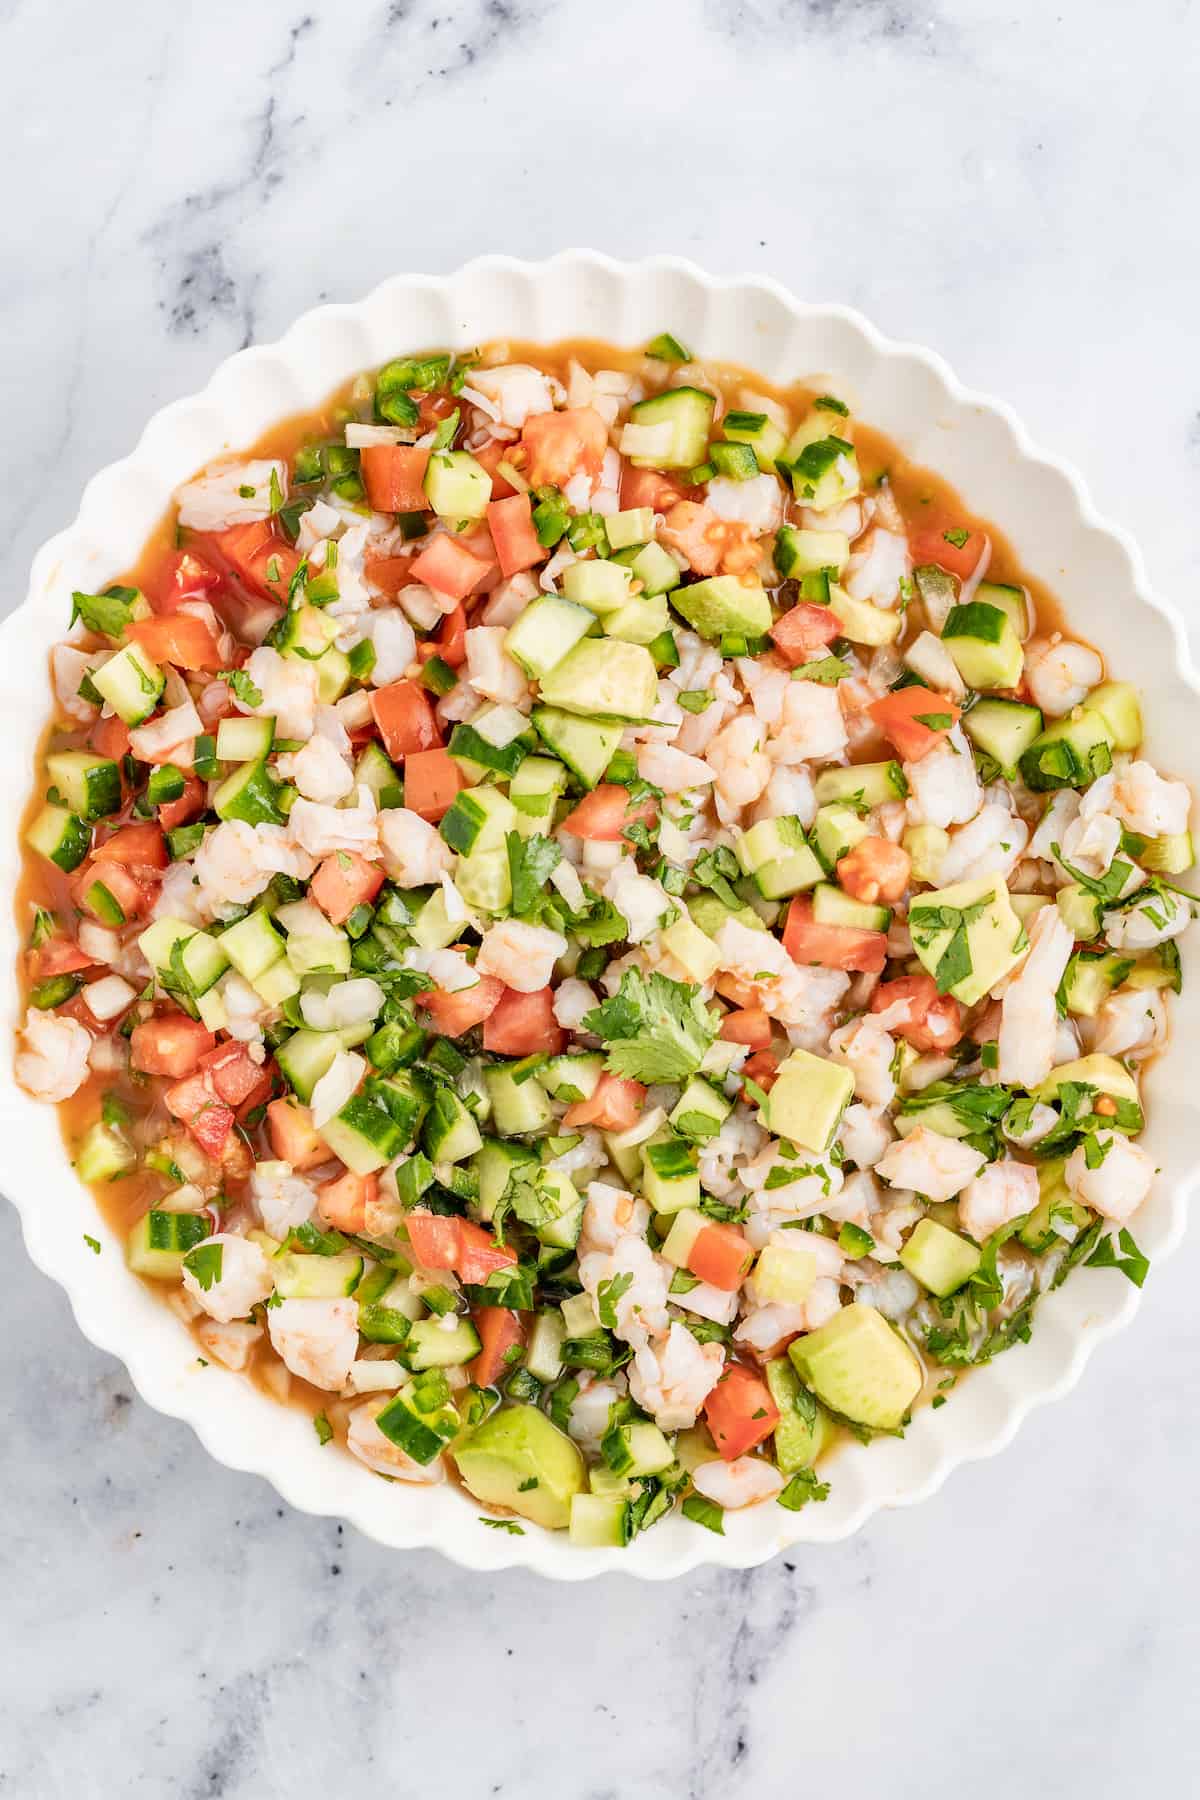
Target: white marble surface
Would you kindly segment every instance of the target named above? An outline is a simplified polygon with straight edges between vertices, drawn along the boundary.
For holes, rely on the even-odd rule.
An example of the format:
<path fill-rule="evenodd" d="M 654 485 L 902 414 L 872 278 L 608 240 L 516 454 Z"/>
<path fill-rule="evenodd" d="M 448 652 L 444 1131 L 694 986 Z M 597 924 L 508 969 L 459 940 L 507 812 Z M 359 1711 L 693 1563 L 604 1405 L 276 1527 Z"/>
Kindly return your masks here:
<path fill-rule="evenodd" d="M 1010 398 L 1038 437 L 1082 466 L 1102 507 L 1140 535 L 1153 580 L 1195 619 L 1200 370 L 1194 347 L 1199 250 L 1192 123 L 1200 20 L 1182 0 L 1026 9 L 991 0 L 654 0 L 403 0 L 355 5 L 1 0 L 8 161 L 0 287 L 0 376 L 7 449 L 0 501 L 4 605 L 19 597 L 34 547 L 70 516 L 88 473 L 126 450 L 150 411 L 200 384 L 218 358 L 325 297 L 350 297 L 403 266 L 445 269 L 483 249 L 538 255 L 577 241 L 629 256 L 673 248 L 719 271 L 763 269 L 809 296 L 858 303 L 887 330 L 941 347 L 965 379 Z M 923 1509 L 882 1519 L 855 1541 L 757 1570 L 647 1589 L 620 1579 L 564 1590 L 524 1577 L 472 1579 L 431 1556 L 392 1554 L 284 1509 L 263 1484 L 213 1466 L 186 1429 L 145 1409 L 119 1366 L 80 1339 L 61 1293 L 24 1262 L 13 1213 L 2 1210 L 0 1797 L 264 1800 L 357 1793 L 710 1799 L 825 1791 L 908 1800 L 962 1791 L 990 1800 L 1016 1789 L 1074 1798 L 1196 1790 L 1200 1767 L 1192 1714 L 1200 1554 L 1194 1530 L 1195 1243 L 1155 1276 L 1137 1329 L 1097 1353 L 1080 1392 L 1032 1421 L 1002 1460 L 965 1471 Z"/>

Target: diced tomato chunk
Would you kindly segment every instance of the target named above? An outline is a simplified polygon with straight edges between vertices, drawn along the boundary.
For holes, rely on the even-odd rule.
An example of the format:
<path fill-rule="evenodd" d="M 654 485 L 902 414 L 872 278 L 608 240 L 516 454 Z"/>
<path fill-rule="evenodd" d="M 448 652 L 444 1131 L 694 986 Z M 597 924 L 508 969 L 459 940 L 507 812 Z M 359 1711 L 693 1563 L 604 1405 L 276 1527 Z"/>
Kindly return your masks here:
<path fill-rule="evenodd" d="M 533 523 L 530 497 L 524 493 L 509 498 L 493 499 L 487 506 L 487 518 L 501 573 L 506 578 L 533 567 L 547 558 L 550 551 L 539 542 Z"/>
<path fill-rule="evenodd" d="M 710 1432 L 719 1453 L 724 1460 L 732 1461 L 765 1440 L 775 1429 L 781 1416 L 765 1382 L 742 1363 L 730 1362 L 704 1402 L 703 1408 Z"/>
<path fill-rule="evenodd" d="M 119 762 L 130 750 L 129 728 L 121 719 L 114 715 L 108 718 L 100 717 L 92 728 L 89 738 L 90 745 L 96 754 Z"/>
<path fill-rule="evenodd" d="M 887 959 L 887 938 L 885 933 L 856 927 L 822 924 L 814 920 L 811 901 L 796 895 L 790 904 L 783 935 L 784 948 L 796 963 L 849 971 L 882 973 Z"/>
<path fill-rule="evenodd" d="M 627 462 L 621 471 L 620 502 L 623 510 L 647 508 L 665 514 L 676 504 L 690 495 L 694 491 L 660 470 L 635 467 Z"/>
<path fill-rule="evenodd" d="M 518 1260 L 516 1252 L 506 1245 L 497 1244 L 491 1232 L 466 1219 L 459 1219 L 459 1240 L 455 1265 L 456 1272 L 465 1283 L 482 1285 L 494 1271 L 513 1265 Z"/>
<path fill-rule="evenodd" d="M 453 611 L 444 615 L 435 640 L 437 654 L 452 668 L 459 668 L 465 663 L 467 654 L 465 640 L 467 625 L 466 611 L 461 602 Z"/>
<path fill-rule="evenodd" d="M 469 1366 L 470 1379 L 479 1387 L 493 1386 L 511 1368 L 513 1360 L 507 1353 L 524 1342 L 524 1329 L 519 1315 L 509 1309 L 498 1307 L 480 1307 L 473 1312 L 472 1319 L 480 1338 L 481 1352 Z"/>
<path fill-rule="evenodd" d="M 519 491 L 499 472 L 498 464 L 507 461 L 511 453 L 512 446 L 499 440 L 491 440 L 472 453 L 477 461 L 484 467 L 492 478 L 492 499 L 496 500 L 512 496 Z"/>
<path fill-rule="evenodd" d="M 340 1177 L 318 1188 L 317 1209 L 323 1221 L 336 1229 L 351 1233 L 362 1233 L 366 1226 L 366 1208 L 373 1201 L 377 1191 L 377 1178 L 375 1174 L 361 1175 L 346 1169 Z"/>
<path fill-rule="evenodd" d="M 902 846 L 881 837 L 867 836 L 837 862 L 837 882 L 851 896 L 869 904 L 893 905 L 901 899 L 909 884 L 912 860 Z"/>
<path fill-rule="evenodd" d="M 724 1223 L 705 1224 L 695 1238 L 687 1257 L 687 1267 L 698 1279 L 726 1292 L 734 1291 L 740 1286 L 751 1265 L 753 1253 L 747 1240 L 734 1226 Z"/>
<path fill-rule="evenodd" d="M 505 985 L 495 977 L 484 975 L 471 987 L 454 992 L 438 989 L 420 993 L 416 997 L 417 1004 L 429 1012 L 432 1024 L 440 1034 L 451 1037 L 460 1036 L 486 1020 L 498 1005 Z"/>
<path fill-rule="evenodd" d="M 810 659 L 814 653 L 828 646 L 841 633 L 842 625 L 830 607 L 799 602 L 776 619 L 770 630 L 770 636 L 789 664 L 796 666 Z"/>
<path fill-rule="evenodd" d="M 406 758 L 404 772 L 404 805 L 426 820 L 435 823 L 441 819 L 452 804 L 456 794 L 468 785 L 460 766 L 444 748 L 409 753 Z"/>
<path fill-rule="evenodd" d="M 429 448 L 401 445 L 371 445 L 363 448 L 360 454 L 360 469 L 368 501 L 374 511 L 385 513 L 410 513 L 428 510 L 431 505 L 423 486 L 430 454 Z"/>
<path fill-rule="evenodd" d="M 215 1036 L 202 1024 L 177 1011 L 159 1015 L 134 1026 L 130 1039 L 131 1063 L 134 1069 L 144 1073 L 167 1076 L 177 1080 L 192 1074 L 204 1056 L 214 1048 Z"/>
<path fill-rule="evenodd" d="M 135 622 L 129 626 L 126 635 L 129 640 L 139 645 L 154 662 L 171 664 L 179 668 L 195 671 L 218 671 L 226 665 L 217 640 L 204 620 L 189 613 L 177 612 L 169 616 L 158 616 Z"/>
<path fill-rule="evenodd" d="M 463 544 L 446 533 L 439 533 L 429 540 L 428 546 L 412 559 L 412 578 L 440 593 L 460 601 L 473 592 L 488 574 L 490 565 L 486 559 L 475 555 Z"/>
<path fill-rule="evenodd" d="M 549 986 L 528 994 L 507 988 L 484 1024 L 483 1048 L 498 1055 L 524 1057 L 542 1052 L 555 1056 L 561 1054 L 566 1045 L 566 1034 L 557 1023 L 553 1010 L 554 990 Z"/>
<path fill-rule="evenodd" d="M 603 1073 L 590 1098 L 570 1104 L 562 1122 L 568 1129 L 591 1125 L 601 1130 L 617 1132 L 629 1129 L 637 1120 L 644 1104 L 647 1089 L 640 1082 Z"/>
<path fill-rule="evenodd" d="M 310 1108 L 290 1098 L 280 1098 L 270 1102 L 266 1110 L 267 1127 L 272 1147 L 277 1158 L 290 1164 L 294 1171 L 303 1172 L 331 1160 L 331 1151 L 313 1125 Z"/>
<path fill-rule="evenodd" d="M 551 484 L 562 488 L 577 473 L 598 474 L 608 445 L 608 427 L 601 415 L 589 406 L 530 415 L 526 420 L 522 432 L 522 443 L 528 458 L 522 472 L 533 488 Z"/>
<path fill-rule="evenodd" d="M 236 1110 L 251 1110 L 265 1100 L 271 1092 L 272 1080 L 270 1070 L 254 1061 L 246 1047 L 239 1043 L 231 1041 L 219 1046 L 201 1059 L 200 1067 L 208 1078 L 218 1098 Z"/>
<path fill-rule="evenodd" d="M 276 529 L 271 519 L 234 526 L 212 536 L 211 543 L 248 590 L 261 597 L 285 605 L 291 580 L 301 560 L 298 552 Z"/>
<path fill-rule="evenodd" d="M 455 1267 L 459 1257 L 460 1243 L 459 1233 L 463 1221 L 456 1215 L 438 1215 L 419 1208 L 407 1213 L 405 1223 L 413 1253 L 419 1264 L 428 1269 L 447 1269 Z"/>
<path fill-rule="evenodd" d="M 73 973 L 94 966 L 96 959 L 88 955 L 72 940 L 65 937 L 57 937 L 49 940 L 38 948 L 32 955 L 32 962 L 35 978 L 42 979 Z"/>
<path fill-rule="evenodd" d="M 157 614 L 169 615 L 187 601 L 205 597 L 221 588 L 224 579 L 221 572 L 191 549 L 175 552 L 164 566 L 155 571 L 146 591 Z"/>
<path fill-rule="evenodd" d="M 158 881 L 152 878 L 142 879 L 118 861 L 101 861 L 98 866 L 95 857 L 83 865 L 72 878 L 71 891 L 78 905 L 103 924 L 110 926 L 115 922 L 110 915 L 111 903 L 115 902 L 126 922 L 142 917 L 148 912 L 158 891 Z M 96 891 L 98 887 L 105 889 L 106 893 Z"/>
<path fill-rule="evenodd" d="M 767 1048 L 771 1042 L 772 1030 L 771 1018 L 762 1007 L 747 1007 L 726 1014 L 721 1023 L 720 1036 L 723 1040 L 748 1046 L 755 1051 Z"/>
<path fill-rule="evenodd" d="M 124 825 L 93 850 L 93 861 L 115 863 L 131 870 L 157 871 L 167 868 L 169 859 L 168 852 L 161 826 L 155 820 Z"/>
<path fill-rule="evenodd" d="M 357 852 L 342 852 L 332 853 L 321 862 L 312 878 L 309 894 L 334 925 L 342 925 L 359 904 L 371 902 L 383 884 L 384 872 L 381 864 L 369 862 Z"/>
<path fill-rule="evenodd" d="M 426 690 L 410 680 L 402 679 L 387 686 L 371 690 L 370 701 L 372 713 L 388 754 L 395 762 L 404 759 L 409 753 L 441 747 L 441 737 L 432 702 Z"/>
<path fill-rule="evenodd" d="M 936 980 L 926 972 L 881 983 L 871 997 L 870 1010 L 874 1014 L 889 1013 L 885 1028 L 894 1036 L 901 1036 L 921 1053 L 950 1049 L 959 1042 L 963 1034 L 961 1005 L 951 994 L 938 994 Z"/>
<path fill-rule="evenodd" d="M 742 1077 L 751 1081 L 765 1092 L 769 1093 L 777 1078 L 778 1070 L 778 1056 L 770 1049 L 763 1049 L 750 1056 L 743 1065 L 741 1072 Z"/>
<path fill-rule="evenodd" d="M 235 1123 L 235 1116 L 232 1108 L 213 1097 L 211 1086 L 202 1074 L 197 1073 L 186 1078 L 165 1091 L 163 1098 L 168 1111 L 184 1123 L 202 1149 L 213 1158 L 221 1158 Z"/>
<path fill-rule="evenodd" d="M 206 810 L 207 796 L 205 783 L 195 776 L 188 776 L 183 792 L 177 799 L 160 805 L 158 809 L 158 822 L 164 831 L 169 831 L 192 821 Z"/>
<path fill-rule="evenodd" d="M 412 558 L 408 556 L 369 556 L 365 559 L 364 570 L 367 580 L 390 598 L 394 598 L 406 587 L 413 584 L 411 569 Z"/>
<path fill-rule="evenodd" d="M 935 564 L 963 579 L 974 573 L 987 544 L 985 533 L 973 530 L 963 533 L 948 526 L 923 526 L 911 532 L 909 539 L 910 551 L 914 565 Z M 960 543 L 955 541 L 961 534 L 964 540 Z"/>
<path fill-rule="evenodd" d="M 562 829 L 584 840 L 618 842 L 627 828 L 636 822 L 652 825 L 658 818 L 656 801 L 648 797 L 635 803 L 631 802 L 627 787 L 611 783 L 601 783 L 584 797 L 562 822 Z"/>
<path fill-rule="evenodd" d="M 903 761 L 919 760 L 940 744 L 960 717 L 960 708 L 946 696 L 919 685 L 913 685 L 889 692 L 865 709 Z"/>

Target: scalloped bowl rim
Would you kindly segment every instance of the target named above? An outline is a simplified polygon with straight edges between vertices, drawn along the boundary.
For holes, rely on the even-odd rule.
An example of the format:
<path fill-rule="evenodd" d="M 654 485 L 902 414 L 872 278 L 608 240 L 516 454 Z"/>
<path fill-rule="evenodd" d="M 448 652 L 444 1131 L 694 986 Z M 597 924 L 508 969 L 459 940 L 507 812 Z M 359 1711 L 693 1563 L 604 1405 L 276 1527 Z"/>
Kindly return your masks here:
<path fill-rule="evenodd" d="M 357 303 L 324 306 L 303 314 L 275 344 L 246 348 L 221 362 L 201 392 L 169 403 L 150 419 L 132 453 L 97 473 L 85 487 L 76 520 L 37 551 L 25 601 L 0 627 L 0 672 L 10 719 L 24 715 L 28 730 L 10 730 L 0 753 L 11 765 L 0 805 L 0 878 L 13 882 L 19 865 L 16 840 L 37 726 L 46 716 L 44 689 L 22 694 L 17 672 L 61 630 L 63 595 L 83 568 L 106 580 L 131 561 L 179 479 L 271 423 L 271 391 L 291 400 L 275 416 L 318 404 L 341 377 L 312 392 L 312 356 L 339 340 L 385 347 L 358 367 L 425 343 L 540 336 L 547 303 L 571 324 L 544 334 L 642 342 L 666 320 L 683 331 L 683 313 L 700 321 L 699 355 L 762 368 L 754 321 L 771 317 L 776 335 L 840 343 L 875 378 L 923 386 L 932 429 L 940 407 L 961 432 L 947 460 L 975 435 L 995 437 L 995 457 L 1059 490 L 1059 515 L 1051 537 L 1086 542 L 1114 563 L 1130 595 L 1166 624 L 1168 653 L 1154 668 L 1175 703 L 1193 704 L 1200 687 L 1177 610 L 1150 591 L 1137 547 L 1127 533 L 1099 518 L 1075 468 L 1033 445 L 1010 406 L 964 387 L 936 353 L 887 338 L 851 307 L 800 303 L 782 285 L 762 276 L 715 278 L 676 256 L 629 263 L 577 249 L 536 264 L 500 256 L 479 257 L 447 276 L 392 276 Z M 1133 1319 L 1141 1294 L 1099 1272 L 1083 1271 L 1041 1307 L 1033 1342 L 971 1377 L 972 1402 L 920 1413 L 904 1439 L 837 1453 L 830 1502 L 795 1514 L 767 1506 L 728 1516 L 722 1538 L 673 1517 L 626 1550 L 584 1550 L 530 1525 L 522 1536 L 481 1528 L 474 1503 L 451 1485 L 395 1491 L 341 1452 L 322 1452 L 298 1408 L 280 1408 L 243 1378 L 215 1366 L 199 1374 L 194 1342 L 176 1317 L 125 1271 L 119 1245 L 70 1167 L 52 1110 L 33 1103 L 17 1087 L 6 1055 L 0 1080 L 0 1116 L 20 1151 L 9 1154 L 4 1187 L 17 1207 L 29 1256 L 66 1292 L 79 1327 L 94 1344 L 120 1358 L 141 1396 L 157 1410 L 188 1422 L 218 1462 L 265 1477 L 291 1505 L 316 1515 L 341 1517 L 389 1548 L 433 1548 L 472 1571 L 522 1567 L 565 1581 L 611 1571 L 660 1580 L 710 1565 L 748 1568 L 796 1545 L 845 1539 L 881 1508 L 914 1504 L 936 1492 L 954 1469 L 1004 1449 L 1029 1413 L 1073 1388 L 1096 1345 Z M 1199 1142 L 1152 1198 L 1154 1258 L 1173 1252 L 1182 1236 L 1187 1198 L 1200 1177 Z M 13 969 L 18 945 L 15 919 L 2 917 L 0 953 Z M 94 1260 L 73 1228 L 89 1222 L 107 1254 Z M 237 408 L 244 400 L 261 423 L 238 439 Z M 606 330 L 588 311 L 606 295 L 613 301 Z M 446 336 L 422 335 L 415 319 L 441 318 Z M 6 1025 L 16 1021 L 16 986 L 5 981 Z M 724 320 L 720 343 L 703 337 L 711 315 Z M 636 336 L 613 328 L 613 313 L 636 325 Z M 65 1188 L 52 1213 L 41 1196 Z M 167 478 L 161 463 L 173 453 L 179 468 Z M 992 507 L 1003 530 L 1013 522 Z"/>

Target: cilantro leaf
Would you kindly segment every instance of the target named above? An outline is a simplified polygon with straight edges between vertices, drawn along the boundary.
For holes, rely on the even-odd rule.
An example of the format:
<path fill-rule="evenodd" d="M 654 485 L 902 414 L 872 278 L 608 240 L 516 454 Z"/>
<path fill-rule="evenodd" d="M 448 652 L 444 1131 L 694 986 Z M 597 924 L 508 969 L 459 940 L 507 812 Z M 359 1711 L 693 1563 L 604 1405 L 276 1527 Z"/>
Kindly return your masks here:
<path fill-rule="evenodd" d="M 814 1469 L 804 1466 L 796 1472 L 777 1496 L 777 1503 L 789 1510 L 799 1511 L 810 1502 L 823 1502 L 829 1497 L 830 1485 L 819 1480 Z"/>
<path fill-rule="evenodd" d="M 716 1034 L 716 1026 L 692 984 L 675 981 L 654 971 L 647 977 L 634 968 L 624 972 L 618 992 L 585 1015 L 582 1027 L 600 1037 L 607 1045 L 606 1069 L 612 1074 L 649 1083 L 682 1082 L 695 1073 Z"/>
<path fill-rule="evenodd" d="M 185 1255 L 182 1265 L 192 1273 L 202 1291 L 208 1292 L 222 1278 L 223 1246 L 219 1243 L 202 1243 Z"/>
<path fill-rule="evenodd" d="M 518 917 L 536 916 L 541 910 L 545 883 L 561 859 L 561 849 L 555 841 L 537 833 L 524 840 L 516 831 L 507 833 L 506 844 L 512 887 L 512 913 Z"/>
<path fill-rule="evenodd" d="M 1113 1267 L 1123 1274 L 1138 1288 L 1142 1287 L 1150 1267 L 1149 1259 L 1140 1251 L 1128 1229 L 1122 1228 L 1119 1234 L 1118 1244 L 1123 1256 L 1118 1256 L 1111 1236 L 1106 1234 L 1100 1237 L 1092 1254 L 1086 1258 L 1086 1267 Z"/>
<path fill-rule="evenodd" d="M 220 671 L 217 678 L 227 683 L 238 700 L 250 707 L 263 705 L 263 692 L 243 670 L 228 669 Z"/>
<path fill-rule="evenodd" d="M 685 1498 L 682 1504 L 682 1512 L 686 1517 L 718 1535 L 724 1535 L 724 1509 L 697 1493 L 692 1493 Z"/>
<path fill-rule="evenodd" d="M 324 1410 L 314 1415 L 313 1420 L 314 1431 L 321 1446 L 328 1444 L 334 1436 L 333 1431 Z"/>
<path fill-rule="evenodd" d="M 524 1535 L 523 1527 L 518 1524 L 513 1520 L 502 1518 L 492 1518 L 482 1515 L 477 1515 L 478 1521 L 491 1529 L 507 1532 L 512 1535 Z"/>
<path fill-rule="evenodd" d="M 618 1322 L 617 1305 L 622 1297 L 632 1285 L 634 1277 L 632 1272 L 626 1271 L 600 1283 L 597 1290 L 597 1310 L 601 1324 L 610 1330 L 616 1330 Z"/>

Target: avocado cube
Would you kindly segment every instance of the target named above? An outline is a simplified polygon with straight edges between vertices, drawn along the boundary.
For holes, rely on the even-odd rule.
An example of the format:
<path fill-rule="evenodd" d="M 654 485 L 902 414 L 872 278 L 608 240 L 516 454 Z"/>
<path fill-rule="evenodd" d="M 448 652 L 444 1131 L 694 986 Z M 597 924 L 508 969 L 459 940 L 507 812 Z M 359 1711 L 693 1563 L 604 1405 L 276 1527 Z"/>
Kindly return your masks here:
<path fill-rule="evenodd" d="M 887 1431 L 899 1428 L 921 1389 L 924 1373 L 913 1351 L 875 1308 L 853 1301 L 816 1331 L 795 1339 L 787 1350 L 798 1376 L 830 1410 L 871 1429 Z"/>
<path fill-rule="evenodd" d="M 981 1255 L 976 1245 L 930 1218 L 924 1218 L 918 1224 L 899 1253 L 899 1261 L 908 1272 L 933 1294 L 944 1297 L 954 1292 L 975 1274 L 980 1265 Z"/>
<path fill-rule="evenodd" d="M 700 984 L 706 983 L 720 966 L 721 958 L 712 941 L 688 916 L 682 915 L 661 935 L 661 945 L 683 968 L 688 980 Z"/>
<path fill-rule="evenodd" d="M 852 1073 L 844 1066 L 801 1049 L 795 1049 L 780 1066 L 777 1078 L 760 1113 L 767 1131 L 819 1154 L 828 1148 L 853 1094 L 854 1082 Z"/>
<path fill-rule="evenodd" d="M 922 893 L 910 908 L 909 925 L 917 957 L 944 989 L 969 1006 L 978 1002 L 1019 962 L 1027 942 L 1026 933 L 1014 911 L 1003 878 L 996 876 L 956 883 L 944 889 Z M 949 951 L 947 967 L 941 966 Z"/>
<path fill-rule="evenodd" d="M 700 635 L 715 641 L 726 635 L 764 636 L 769 632 L 772 621 L 770 602 L 764 589 L 757 583 L 744 583 L 736 576 L 717 576 L 675 590 L 671 601 L 675 608 Z"/>
<path fill-rule="evenodd" d="M 1041 1103 L 1052 1104 L 1057 1100 L 1061 1086 L 1066 1083 L 1086 1084 L 1115 1099 L 1130 1102 L 1140 1110 L 1140 1096 L 1136 1080 L 1117 1060 L 1101 1053 L 1094 1053 L 1055 1068 L 1037 1090 L 1035 1096 Z"/>
<path fill-rule="evenodd" d="M 653 658 L 644 646 L 608 637 L 602 640 L 584 639 L 541 680 L 541 699 L 546 705 L 591 718 L 637 722 L 650 718 L 658 701 L 658 678 Z"/>
<path fill-rule="evenodd" d="M 549 1529 L 565 1529 L 570 1521 L 572 1496 L 585 1490 L 585 1462 L 576 1444 L 535 1407 L 523 1404 L 501 1407 L 472 1432 L 452 1451 L 462 1480 L 470 1493 L 484 1505 L 500 1506 Z"/>

